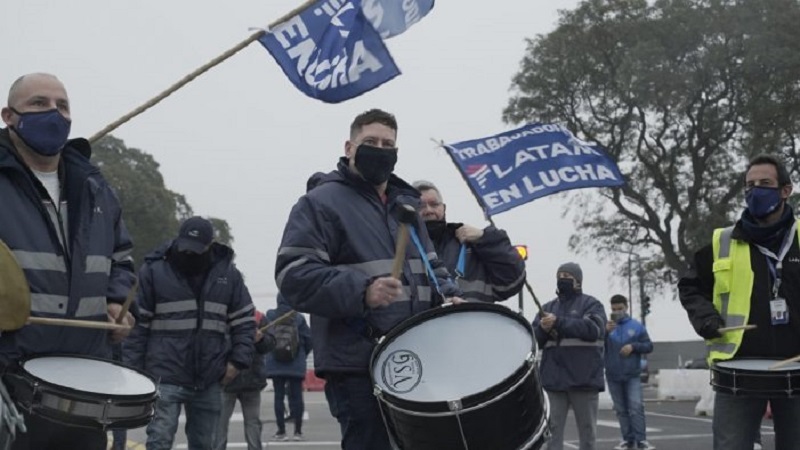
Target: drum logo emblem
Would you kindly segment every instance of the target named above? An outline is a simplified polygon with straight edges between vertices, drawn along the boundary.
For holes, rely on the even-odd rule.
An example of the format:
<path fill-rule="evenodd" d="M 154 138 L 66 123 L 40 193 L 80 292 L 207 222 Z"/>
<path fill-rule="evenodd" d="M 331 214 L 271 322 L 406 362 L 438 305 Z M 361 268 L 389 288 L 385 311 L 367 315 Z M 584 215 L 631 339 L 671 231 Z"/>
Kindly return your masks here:
<path fill-rule="evenodd" d="M 420 358 L 413 352 L 406 350 L 396 350 L 388 355 L 384 361 L 382 369 L 382 376 L 385 386 L 391 391 L 398 394 L 407 393 L 415 389 L 421 380 L 422 374 L 422 367 Z"/>

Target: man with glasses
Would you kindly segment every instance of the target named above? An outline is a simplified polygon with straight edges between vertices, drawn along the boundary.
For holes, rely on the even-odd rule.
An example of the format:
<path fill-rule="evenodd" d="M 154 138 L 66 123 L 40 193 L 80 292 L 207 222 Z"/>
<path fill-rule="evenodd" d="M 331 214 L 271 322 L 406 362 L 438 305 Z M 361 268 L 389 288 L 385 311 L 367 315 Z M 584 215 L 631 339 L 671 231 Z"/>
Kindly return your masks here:
<path fill-rule="evenodd" d="M 520 292 L 524 284 L 526 275 L 524 261 L 511 243 L 506 231 L 490 226 L 482 229 L 467 224 L 446 222 L 446 208 L 439 190 L 433 183 L 426 181 L 418 181 L 412 184 L 421 193 L 419 214 L 425 221 L 426 227 L 439 257 L 445 264 L 451 274 L 455 274 L 458 284 L 467 300 L 493 302 L 505 300 Z"/>
<path fill-rule="evenodd" d="M 715 229 L 711 243 L 696 253 L 691 269 L 678 283 L 680 299 L 696 332 L 707 341 L 709 367 L 718 361 L 746 358 L 786 359 L 800 354 L 800 249 L 798 245 L 798 225 L 792 207 L 786 202 L 792 192 L 792 183 L 784 164 L 773 155 L 758 155 L 750 161 L 745 172 L 745 197 L 747 205 L 740 218 L 732 227 Z M 753 448 L 767 403 L 772 407 L 776 449 L 795 449 L 800 438 L 800 397 L 777 396 L 756 398 L 717 392 L 715 396 L 712 427 L 715 450 L 749 450 Z M 719 328 L 753 324 L 758 328 L 751 330 L 720 333 Z"/>

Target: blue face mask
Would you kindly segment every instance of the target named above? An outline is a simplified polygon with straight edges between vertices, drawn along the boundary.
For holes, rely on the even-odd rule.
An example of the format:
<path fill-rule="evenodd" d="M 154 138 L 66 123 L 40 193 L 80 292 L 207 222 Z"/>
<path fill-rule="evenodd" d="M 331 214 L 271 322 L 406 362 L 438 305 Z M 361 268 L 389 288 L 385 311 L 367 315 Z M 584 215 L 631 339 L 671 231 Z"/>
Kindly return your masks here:
<path fill-rule="evenodd" d="M 67 119 L 56 109 L 46 111 L 21 113 L 12 108 L 13 112 L 20 116 L 17 125 L 12 128 L 24 143 L 35 152 L 43 156 L 54 156 L 60 153 L 66 143 L 70 132 L 71 122 Z"/>
<path fill-rule="evenodd" d="M 781 193 L 779 188 L 756 186 L 747 191 L 746 196 L 747 209 L 754 218 L 761 219 L 776 211 L 782 202 Z"/>

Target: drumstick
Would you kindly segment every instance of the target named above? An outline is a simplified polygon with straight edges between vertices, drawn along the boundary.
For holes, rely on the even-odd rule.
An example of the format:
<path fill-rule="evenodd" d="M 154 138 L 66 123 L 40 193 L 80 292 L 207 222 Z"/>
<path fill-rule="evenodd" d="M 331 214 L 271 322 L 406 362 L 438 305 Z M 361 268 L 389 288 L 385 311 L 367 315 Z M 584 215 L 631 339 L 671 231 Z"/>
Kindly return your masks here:
<path fill-rule="evenodd" d="M 409 205 L 402 204 L 398 211 L 397 219 L 400 223 L 397 240 L 391 275 L 394 279 L 399 279 L 402 272 L 402 268 L 405 261 L 405 253 L 409 238 L 409 232 L 408 228 L 417 218 L 417 213 L 414 208 Z"/>
<path fill-rule="evenodd" d="M 263 333 L 264 332 L 270 327 L 275 325 L 280 322 L 297 313 L 295 312 L 297 311 L 292 310 L 280 316 L 276 319 L 274 321 L 270 322 L 258 330 L 259 331 Z"/>
<path fill-rule="evenodd" d="M 775 370 L 789 364 L 796 362 L 800 362 L 800 355 L 794 357 L 784 360 L 783 360 L 769 367 L 768 370 Z"/>
<path fill-rule="evenodd" d="M 129 292 L 120 312 L 116 319 L 115 323 L 121 325 L 128 312 L 131 304 L 135 296 L 139 281 L 137 276 L 133 285 Z"/>
<path fill-rule="evenodd" d="M 29 317 L 27 322 L 30 324 L 49 325 L 60 326 L 69 326 L 83 328 L 90 328 L 111 330 L 128 329 L 128 326 L 107 322 L 81 320 L 37 317 Z"/>
<path fill-rule="evenodd" d="M 743 330 L 745 331 L 755 329 L 757 328 L 757 325 L 751 324 L 747 324 L 749 325 L 745 325 L 728 327 L 719 328 L 717 331 L 720 333 L 724 333 L 729 332 Z"/>

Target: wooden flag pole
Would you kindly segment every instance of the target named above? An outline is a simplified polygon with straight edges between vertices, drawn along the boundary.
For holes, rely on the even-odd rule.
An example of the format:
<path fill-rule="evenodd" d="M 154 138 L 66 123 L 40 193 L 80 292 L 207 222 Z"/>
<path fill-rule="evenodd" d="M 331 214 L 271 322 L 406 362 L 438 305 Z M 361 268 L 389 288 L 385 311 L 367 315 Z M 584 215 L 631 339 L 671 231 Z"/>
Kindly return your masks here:
<path fill-rule="evenodd" d="M 121 117 L 90 137 L 88 142 L 93 143 L 125 123 L 154 106 L 176 91 L 212 68 L 220 64 L 252 43 L 267 32 L 264 30 L 259 30 L 237 44 L 228 50 L 204 64 L 162 92 L 135 109 Z M 318 0 L 307 0 L 302 4 L 268 25 L 268 28 L 272 28 L 286 21 L 300 13 Z"/>

